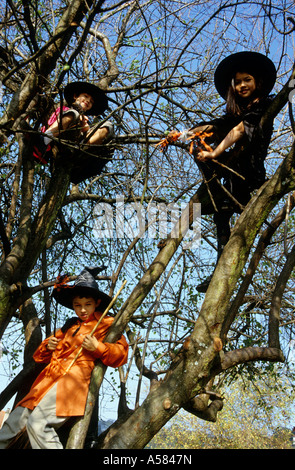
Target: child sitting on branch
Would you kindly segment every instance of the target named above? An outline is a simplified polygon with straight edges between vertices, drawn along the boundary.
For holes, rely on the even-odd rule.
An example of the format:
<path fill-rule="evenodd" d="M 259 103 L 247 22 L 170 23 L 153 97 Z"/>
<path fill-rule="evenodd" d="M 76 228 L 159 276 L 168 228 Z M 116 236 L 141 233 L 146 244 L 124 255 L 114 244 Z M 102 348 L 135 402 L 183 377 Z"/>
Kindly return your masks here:
<path fill-rule="evenodd" d="M 215 72 L 214 80 L 217 91 L 226 101 L 226 115 L 208 122 L 201 123 L 192 129 L 180 133 L 177 138 L 187 139 L 202 135 L 214 140 L 214 149 L 197 145 L 192 152 L 202 174 L 207 193 L 211 201 L 210 208 L 205 205 L 202 209 L 202 214 L 209 214 L 213 213 L 217 231 L 217 262 L 230 236 L 230 219 L 234 212 L 240 213 L 251 198 L 252 191 L 259 188 L 266 180 L 266 174 L 264 164 L 273 128 L 273 123 L 268 123 L 266 127 L 262 128 L 260 121 L 272 101 L 269 95 L 276 81 L 276 70 L 272 61 L 264 55 L 256 52 L 245 51 L 233 54 L 221 61 Z M 206 292 L 212 275 L 197 287 L 200 292 Z M 172 143 L 175 139 L 175 131 L 171 131 L 166 138 L 167 142 Z"/>
<path fill-rule="evenodd" d="M 4 423 L 0 433 L 0 449 L 7 448 L 20 432 L 26 429 L 32 449 L 59 449 L 63 448 L 58 435 L 57 430 L 73 416 L 83 416 L 86 404 L 91 375 L 95 362 L 99 359 L 105 366 L 118 367 L 126 363 L 128 355 L 128 345 L 123 335 L 114 343 L 103 342 L 114 319 L 110 316 L 106 316 L 113 300 L 99 289 L 94 277 L 101 268 L 85 268 L 80 274 L 72 286 L 58 279 L 53 291 L 53 296 L 59 304 L 75 311 L 76 316 L 68 320 L 62 328 L 57 330 L 55 334 L 45 339 L 36 350 L 33 357 L 36 362 L 48 364 L 39 375 L 33 384 L 29 392 L 16 406 Z"/>
<path fill-rule="evenodd" d="M 34 157 L 43 164 L 47 164 L 51 156 L 51 151 L 54 144 L 58 142 L 64 143 L 71 143 L 73 147 L 82 150 L 86 159 L 85 166 L 93 166 L 93 176 L 97 175 L 111 157 L 111 151 L 104 146 L 111 141 L 114 136 L 114 129 L 113 125 L 110 121 L 106 121 L 99 125 L 90 126 L 89 121 L 89 116 L 101 116 L 108 108 L 108 100 L 104 91 L 97 86 L 86 82 L 72 82 L 65 87 L 64 94 L 66 105 L 61 104 L 53 113 L 49 119 L 46 127 L 42 127 L 41 131 L 42 133 L 34 146 Z M 98 162 L 99 155 L 102 162 Z"/>

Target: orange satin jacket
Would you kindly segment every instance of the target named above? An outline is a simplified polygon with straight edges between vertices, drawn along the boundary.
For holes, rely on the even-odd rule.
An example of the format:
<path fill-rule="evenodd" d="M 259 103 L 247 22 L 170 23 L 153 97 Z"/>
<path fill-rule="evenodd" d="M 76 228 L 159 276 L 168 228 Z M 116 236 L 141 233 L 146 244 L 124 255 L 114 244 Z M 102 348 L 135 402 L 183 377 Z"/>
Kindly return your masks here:
<path fill-rule="evenodd" d="M 114 319 L 112 317 L 106 316 L 99 325 L 94 335 L 100 343 L 96 351 L 91 352 L 83 349 L 76 361 L 66 373 L 67 368 L 75 357 L 85 336 L 90 333 L 102 314 L 96 311 L 92 318 L 85 322 L 80 323 L 77 316 L 77 323 L 75 324 L 64 333 L 60 330 L 57 331 L 56 336 L 60 341 L 54 352 L 47 349 L 48 338 L 43 341 L 37 349 L 33 356 L 35 361 L 39 363 L 50 363 L 46 367 L 39 375 L 33 384 L 29 393 L 16 405 L 25 407 L 33 410 L 53 385 L 57 382 L 56 416 L 83 416 L 84 414 L 91 374 L 97 359 L 100 359 L 105 366 L 118 367 L 127 362 L 128 352 L 128 345 L 124 335 L 115 343 L 101 343 Z M 77 329 L 79 325 L 81 327 L 74 337 L 73 334 Z"/>

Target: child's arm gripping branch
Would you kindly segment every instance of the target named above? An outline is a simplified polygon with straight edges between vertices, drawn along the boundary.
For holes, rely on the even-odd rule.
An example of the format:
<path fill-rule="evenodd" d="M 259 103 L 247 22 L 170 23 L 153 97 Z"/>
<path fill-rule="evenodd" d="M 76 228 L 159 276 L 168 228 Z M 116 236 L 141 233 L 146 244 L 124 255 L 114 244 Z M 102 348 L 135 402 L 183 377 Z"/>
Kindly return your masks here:
<path fill-rule="evenodd" d="M 223 152 L 243 137 L 245 130 L 243 122 L 241 122 L 229 132 L 223 140 L 216 148 L 216 149 L 211 152 L 205 151 L 200 151 L 197 157 L 199 161 L 207 161 L 211 159 L 215 159 L 219 157 Z"/>
<path fill-rule="evenodd" d="M 96 350 L 98 347 L 99 343 L 97 339 L 94 336 L 86 335 L 82 343 L 82 347 L 91 352 L 96 351 Z"/>
<path fill-rule="evenodd" d="M 126 363 L 128 355 L 128 345 L 124 336 L 114 343 L 106 343 L 98 340 L 94 336 L 86 335 L 81 346 L 85 349 L 92 352 L 94 357 L 101 360 L 106 366 L 117 367 Z"/>

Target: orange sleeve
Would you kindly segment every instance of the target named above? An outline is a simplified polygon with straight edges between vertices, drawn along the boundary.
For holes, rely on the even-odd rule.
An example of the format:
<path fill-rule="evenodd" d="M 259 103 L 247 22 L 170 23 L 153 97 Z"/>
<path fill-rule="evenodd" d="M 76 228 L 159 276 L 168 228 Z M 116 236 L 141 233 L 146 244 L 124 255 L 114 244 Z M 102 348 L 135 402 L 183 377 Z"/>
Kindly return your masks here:
<path fill-rule="evenodd" d="M 48 350 L 47 345 L 49 340 L 51 336 L 43 340 L 33 355 L 33 358 L 35 362 L 40 363 L 48 363 L 50 362 L 53 351 Z M 62 330 L 58 330 L 56 333 L 56 337 L 60 339 L 65 335 L 60 331 Z"/>
<path fill-rule="evenodd" d="M 98 358 L 102 361 L 104 365 L 112 367 L 117 367 L 121 366 L 127 362 L 128 356 L 128 348 L 129 350 L 128 344 L 124 336 L 120 336 L 122 337 L 115 343 L 104 343 L 99 341 L 99 344 L 95 352 L 91 353 L 95 356 L 94 357 Z"/>

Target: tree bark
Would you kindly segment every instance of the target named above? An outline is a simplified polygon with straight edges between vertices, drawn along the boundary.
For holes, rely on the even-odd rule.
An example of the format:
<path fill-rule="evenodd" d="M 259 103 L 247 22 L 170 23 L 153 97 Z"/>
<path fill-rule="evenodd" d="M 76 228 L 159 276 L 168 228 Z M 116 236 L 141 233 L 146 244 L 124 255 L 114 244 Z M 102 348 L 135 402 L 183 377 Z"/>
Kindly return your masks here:
<path fill-rule="evenodd" d="M 280 349 L 279 332 L 279 326 L 282 297 L 286 287 L 286 285 L 294 268 L 295 262 L 295 245 L 292 249 L 288 255 L 285 263 L 276 283 L 274 291 L 272 298 L 271 306 L 269 316 L 269 338 L 268 342 L 270 347 Z"/>

